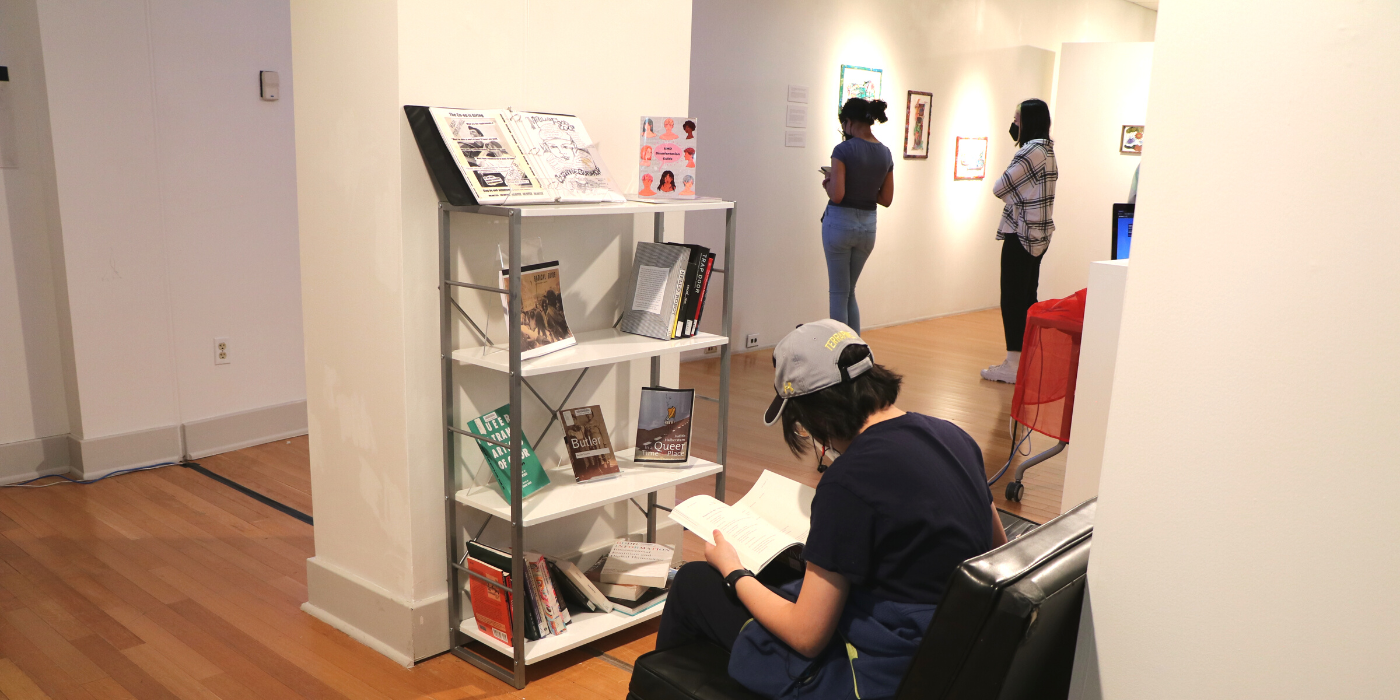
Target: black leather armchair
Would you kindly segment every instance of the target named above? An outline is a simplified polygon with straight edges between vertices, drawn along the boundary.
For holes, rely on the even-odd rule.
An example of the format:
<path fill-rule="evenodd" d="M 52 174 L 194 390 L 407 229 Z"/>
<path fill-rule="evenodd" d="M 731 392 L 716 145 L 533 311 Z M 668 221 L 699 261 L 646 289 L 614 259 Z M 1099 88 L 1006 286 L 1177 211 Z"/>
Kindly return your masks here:
<path fill-rule="evenodd" d="M 1067 698 L 1082 601 L 1096 500 L 1091 500 L 1042 526 L 1002 511 L 1003 524 L 1013 541 L 1002 547 L 963 563 L 950 580 L 947 592 L 899 689 L 897 700 L 953 699 L 965 700 L 1006 700 Z M 629 688 L 628 700 L 761 700 L 727 675 L 728 652 L 706 641 L 664 651 L 652 651 L 638 658 Z"/>

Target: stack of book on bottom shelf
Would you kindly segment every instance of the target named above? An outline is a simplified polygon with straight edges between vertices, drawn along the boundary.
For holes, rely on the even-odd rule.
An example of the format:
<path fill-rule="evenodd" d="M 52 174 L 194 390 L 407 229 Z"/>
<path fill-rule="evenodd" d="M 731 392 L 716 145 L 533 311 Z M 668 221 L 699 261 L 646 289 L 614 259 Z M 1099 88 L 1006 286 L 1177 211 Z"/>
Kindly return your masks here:
<path fill-rule="evenodd" d="M 569 560 L 549 558 L 534 552 L 525 552 L 526 593 L 524 630 L 526 639 L 532 641 L 566 633 L 573 615 L 592 612 L 617 612 L 631 617 L 663 601 L 672 571 L 669 567 L 673 552 L 669 547 L 619 541 L 614 547 L 623 546 L 614 568 L 626 569 L 625 578 L 629 583 L 597 583 L 597 574 L 611 558 L 612 551 L 601 559 L 587 575 Z M 499 588 L 473 576 L 468 583 L 473 617 L 479 631 L 506 645 L 513 644 L 511 556 L 509 552 L 472 541 L 467 543 L 467 568 L 479 577 L 506 587 Z M 633 551 L 638 545 L 642 548 L 659 548 L 666 551 L 653 554 L 662 568 L 659 579 L 651 569 L 637 572 L 639 554 Z"/>
<path fill-rule="evenodd" d="M 628 615 L 636 615 L 665 601 L 671 581 L 677 569 L 671 567 L 675 550 L 665 545 L 627 541 L 619 541 L 586 572 L 585 576 L 608 600 L 613 611 Z"/>

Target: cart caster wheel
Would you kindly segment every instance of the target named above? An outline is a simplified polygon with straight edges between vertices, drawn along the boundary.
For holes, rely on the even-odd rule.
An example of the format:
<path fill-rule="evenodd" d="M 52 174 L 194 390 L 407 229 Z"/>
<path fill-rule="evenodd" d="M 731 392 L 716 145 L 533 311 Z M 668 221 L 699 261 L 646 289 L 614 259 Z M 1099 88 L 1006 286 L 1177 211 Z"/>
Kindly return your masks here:
<path fill-rule="evenodd" d="M 1022 483 L 1018 481 L 1012 481 L 1007 484 L 1005 495 L 1007 500 L 1015 502 L 1020 502 L 1023 494 L 1024 488 Z"/>

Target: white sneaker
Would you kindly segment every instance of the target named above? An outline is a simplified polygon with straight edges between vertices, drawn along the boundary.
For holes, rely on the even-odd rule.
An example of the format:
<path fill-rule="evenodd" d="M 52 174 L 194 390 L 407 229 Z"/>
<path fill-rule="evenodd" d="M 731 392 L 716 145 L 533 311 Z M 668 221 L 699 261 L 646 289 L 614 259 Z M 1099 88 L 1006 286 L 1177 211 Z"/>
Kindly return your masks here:
<path fill-rule="evenodd" d="M 981 371 L 981 377 L 986 380 L 1006 383 L 1015 385 L 1018 366 L 1019 363 L 1013 364 L 1008 360 L 1001 364 L 990 367 Z"/>

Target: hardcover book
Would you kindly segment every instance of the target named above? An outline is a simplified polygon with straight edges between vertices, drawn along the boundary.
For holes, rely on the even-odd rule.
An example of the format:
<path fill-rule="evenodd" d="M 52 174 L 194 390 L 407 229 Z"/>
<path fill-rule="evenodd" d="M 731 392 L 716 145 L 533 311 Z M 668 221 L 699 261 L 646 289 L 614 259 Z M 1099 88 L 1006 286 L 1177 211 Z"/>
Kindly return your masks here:
<path fill-rule="evenodd" d="M 605 583 L 600 580 L 601 571 L 607 563 L 608 556 L 603 554 L 584 574 L 587 580 L 613 604 L 617 601 L 635 601 L 651 588 L 647 586 L 634 584 L 619 584 Z"/>
<path fill-rule="evenodd" d="M 510 573 L 512 564 L 508 553 L 473 540 L 466 543 L 466 548 L 469 560 L 475 560 L 502 572 L 504 585 L 510 586 L 513 580 Z M 524 609 L 525 617 L 523 626 L 527 640 L 537 640 L 545 636 L 544 630 L 535 607 L 532 596 L 528 595 L 530 588 L 527 583 Z M 512 610 L 510 593 L 505 591 L 507 609 Z M 475 601 L 475 591 L 469 588 Z"/>
<path fill-rule="evenodd" d="M 509 593 L 474 577 L 468 577 L 472 612 L 479 631 L 491 636 L 506 645 L 512 645 L 512 620 Z M 499 569 L 474 558 L 469 558 L 467 563 L 469 571 L 504 586 L 510 586 L 510 576 Z"/>
<path fill-rule="evenodd" d="M 675 506 L 670 518 L 713 545 L 713 530 L 719 530 L 734 547 L 743 567 L 757 573 L 784 552 L 804 545 L 810 529 L 811 505 L 816 489 L 765 470 L 747 494 L 732 506 L 708 496 L 695 496 Z"/>
<path fill-rule="evenodd" d="M 689 460 L 689 453 L 694 395 L 694 389 L 670 389 L 659 387 L 643 387 L 641 393 L 634 461 L 645 462 L 683 464 Z"/>
<path fill-rule="evenodd" d="M 690 337 L 694 334 L 691 330 L 698 311 L 704 278 L 708 267 L 708 263 L 713 257 L 708 248 L 694 244 L 669 243 L 666 245 L 683 246 L 691 251 L 686 265 L 678 314 L 673 324 L 672 338 Z"/>
<path fill-rule="evenodd" d="M 584 595 L 598 609 L 604 612 L 611 612 L 612 605 L 604 594 L 576 565 L 569 561 L 560 559 L 551 561 L 574 587 Z"/>
<path fill-rule="evenodd" d="M 624 306 L 619 328 L 624 332 L 670 341 L 677 316 L 687 263 L 692 252 L 688 247 L 646 242 L 639 242 L 635 251 L 633 269 L 627 293 L 623 297 Z"/>
<path fill-rule="evenodd" d="M 510 437 L 509 414 L 509 403 L 468 422 L 469 427 L 475 432 L 498 442 L 509 444 Z M 522 434 L 521 439 L 522 498 L 526 498 L 550 483 L 538 458 L 530 447 L 527 438 Z M 478 439 L 477 443 L 498 483 L 507 502 L 511 502 L 510 450 Z"/>
<path fill-rule="evenodd" d="M 522 360 L 530 359 L 575 345 L 576 341 L 568 326 L 564 310 L 559 275 L 559 265 L 557 261 L 553 261 L 521 267 L 521 290 Z M 502 269 L 499 275 L 500 288 L 509 289 L 509 269 Z M 502 304 L 508 318 L 508 295 L 500 294 Z"/>
<path fill-rule="evenodd" d="M 563 427 L 566 450 L 577 482 L 584 482 L 615 477 L 620 471 L 610 440 L 600 406 L 562 409 L 559 414 Z"/>

